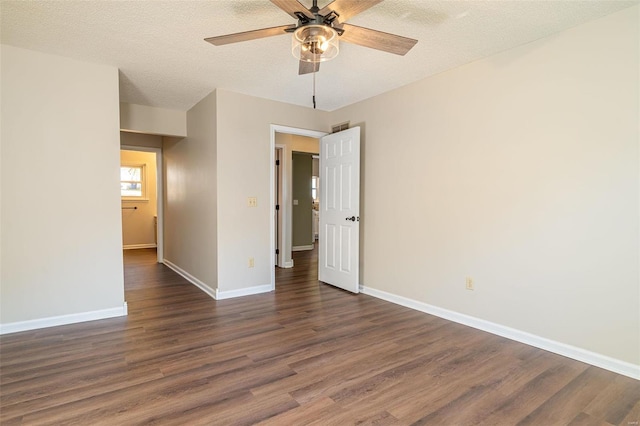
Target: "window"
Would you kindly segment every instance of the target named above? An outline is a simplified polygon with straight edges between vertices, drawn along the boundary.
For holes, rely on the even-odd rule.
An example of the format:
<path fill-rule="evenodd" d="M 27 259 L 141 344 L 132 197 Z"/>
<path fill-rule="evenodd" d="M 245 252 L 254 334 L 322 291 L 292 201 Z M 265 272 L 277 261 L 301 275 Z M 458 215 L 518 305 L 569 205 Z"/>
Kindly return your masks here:
<path fill-rule="evenodd" d="M 122 165 L 120 169 L 121 187 L 121 197 L 124 199 L 143 199 L 146 195 L 144 178 L 145 178 L 145 165 Z"/>
<path fill-rule="evenodd" d="M 315 176 L 313 176 L 312 179 L 312 187 L 311 192 L 313 201 L 316 202 L 318 201 L 318 191 L 317 193 L 318 187 L 318 182 L 319 178 Z"/>

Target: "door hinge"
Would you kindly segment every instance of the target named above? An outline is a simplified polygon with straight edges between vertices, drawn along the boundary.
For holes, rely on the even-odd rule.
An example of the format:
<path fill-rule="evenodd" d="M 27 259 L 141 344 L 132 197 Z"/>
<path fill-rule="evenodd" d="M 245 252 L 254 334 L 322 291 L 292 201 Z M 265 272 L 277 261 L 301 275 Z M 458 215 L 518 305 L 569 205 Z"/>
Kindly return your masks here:
<path fill-rule="evenodd" d="M 276 160 L 276 166 L 279 166 L 280 164 L 280 160 Z"/>
<path fill-rule="evenodd" d="M 275 252 L 277 256 L 279 253 L 279 249 L 276 249 Z"/>
<path fill-rule="evenodd" d="M 279 211 L 279 207 L 281 206 L 277 205 L 275 207 L 277 211 Z"/>

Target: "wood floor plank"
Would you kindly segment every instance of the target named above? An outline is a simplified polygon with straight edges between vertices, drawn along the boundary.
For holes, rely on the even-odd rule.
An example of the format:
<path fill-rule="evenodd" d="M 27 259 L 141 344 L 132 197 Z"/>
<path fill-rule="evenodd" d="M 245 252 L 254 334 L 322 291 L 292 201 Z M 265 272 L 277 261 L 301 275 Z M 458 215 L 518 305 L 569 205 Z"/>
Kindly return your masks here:
<path fill-rule="evenodd" d="M 538 375 L 527 383 L 520 389 L 511 394 L 507 400 L 495 408 L 494 412 L 485 421 L 489 423 L 500 424 L 515 424 L 531 413 L 562 388 L 567 385 L 587 368 L 584 366 L 575 366 L 564 363 L 560 363 L 549 368 Z"/>
<path fill-rule="evenodd" d="M 152 382 L 163 377 L 159 371 L 152 369 L 146 369 L 140 372 L 133 369 L 126 369 L 118 374 L 113 374 L 103 380 L 83 385 L 68 386 L 64 376 L 59 378 L 58 386 L 44 393 L 35 393 L 27 399 L 22 398 L 17 402 L 12 404 L 11 398 L 7 398 L 6 404 L 4 400 L 0 412 L 1 423 L 15 417 L 28 417 L 36 413 L 47 412 L 47 410 L 56 410 L 60 407 L 68 407 L 88 400 L 92 398 L 124 390 L 129 390 L 142 383 Z"/>
<path fill-rule="evenodd" d="M 612 426 L 612 424 L 595 418 L 586 413 L 580 412 L 570 423 L 569 421 L 568 426 Z"/>
<path fill-rule="evenodd" d="M 613 424 L 623 423 L 623 420 L 632 412 L 634 407 L 640 403 L 640 388 L 635 380 L 627 377 L 617 375 L 613 375 L 613 379 L 610 384 L 600 391 L 590 404 L 585 408 L 584 412 L 594 418 Z M 638 412 L 638 419 L 635 420 L 640 421 L 640 412 Z"/>
<path fill-rule="evenodd" d="M 309 423 L 313 419 L 323 419 L 330 413 L 339 408 L 332 399 L 325 397 L 316 399 L 308 404 L 300 405 L 297 407 L 279 414 L 268 419 L 266 419 L 258 423 L 260 426 L 271 426 L 292 425 Z"/>
<path fill-rule="evenodd" d="M 622 421 L 618 423 L 619 425 L 634 426 L 640 425 L 640 401 L 634 405 L 626 416 Z"/>
<path fill-rule="evenodd" d="M 415 422 L 424 424 L 438 418 L 445 419 L 449 418 L 451 412 L 479 415 L 477 411 L 472 409 L 470 414 L 466 411 L 467 401 L 493 389 L 516 368 L 508 362 L 508 357 L 496 355 L 486 358 L 480 356 L 473 361 L 469 361 L 469 365 L 460 364 L 468 356 L 462 352 L 454 357 L 435 364 L 431 370 L 427 369 L 420 371 L 408 380 L 409 387 L 416 390 L 412 398 L 404 398 L 387 403 L 388 411 L 395 416 L 412 424 Z M 407 382 L 399 384 L 400 389 L 407 387 Z M 493 409 L 500 404 L 492 405 Z"/>
<path fill-rule="evenodd" d="M 565 424 L 570 422 L 574 417 L 574 413 L 583 411 L 592 400 L 605 388 L 613 381 L 615 374 L 596 367 L 589 367 L 577 377 L 561 389 L 518 423 L 521 425 L 558 424 Z"/>
<path fill-rule="evenodd" d="M 640 417 L 640 382 L 510 340 L 364 295 L 353 295 L 317 281 L 317 251 L 294 253 L 295 268 L 278 270 L 276 292 L 216 301 L 163 265 L 156 263 L 154 249 L 125 252 L 125 287 L 129 316 L 69 325 L 0 336 L 0 420 L 1 424 L 59 425 L 63 424 L 98 425 L 160 424 L 165 425 L 345 425 L 356 424 L 401 425 L 419 424 L 470 425 L 557 424 L 586 425 L 637 425 Z"/>

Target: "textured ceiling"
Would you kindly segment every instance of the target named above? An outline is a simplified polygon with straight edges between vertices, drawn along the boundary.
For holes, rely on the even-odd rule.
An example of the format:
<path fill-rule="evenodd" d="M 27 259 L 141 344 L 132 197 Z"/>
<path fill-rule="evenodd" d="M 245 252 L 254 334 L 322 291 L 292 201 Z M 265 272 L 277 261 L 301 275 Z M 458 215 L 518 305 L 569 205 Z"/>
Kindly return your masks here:
<path fill-rule="evenodd" d="M 4 1 L 0 3 L 2 43 L 34 50 L 115 66 L 120 69 L 121 101 L 185 111 L 217 87 L 255 96 L 311 107 L 312 75 L 297 76 L 298 64 L 291 54 L 291 36 L 285 35 L 217 47 L 203 41 L 207 37 L 280 25 L 295 24 L 294 20 L 267 0 L 147 1 Z M 636 4 L 639 0 L 627 1 L 569 0 L 547 1 L 479 1 L 386 0 L 348 21 L 350 23 L 418 39 L 418 44 L 404 57 L 341 42 L 338 58 L 323 64 L 316 78 L 318 109 L 331 110 L 374 96 L 431 75 L 552 34 Z M 318 0 L 321 8 L 328 0 Z M 309 7 L 312 0 L 301 0 Z"/>

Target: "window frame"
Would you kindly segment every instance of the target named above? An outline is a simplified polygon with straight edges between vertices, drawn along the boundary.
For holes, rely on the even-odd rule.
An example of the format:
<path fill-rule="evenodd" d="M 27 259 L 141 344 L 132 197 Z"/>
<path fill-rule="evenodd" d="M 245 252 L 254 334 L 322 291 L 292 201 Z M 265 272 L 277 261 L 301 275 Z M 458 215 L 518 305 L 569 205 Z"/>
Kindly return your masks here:
<path fill-rule="evenodd" d="M 123 163 L 120 165 L 120 169 L 125 168 L 140 168 L 140 181 L 128 180 L 120 180 L 120 183 L 141 183 L 141 196 L 122 195 L 122 187 L 121 190 L 121 201 L 148 201 L 147 193 L 146 170 L 146 164 Z M 122 173 L 122 171 L 119 172 Z"/>

